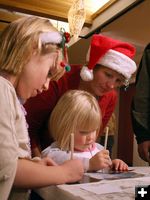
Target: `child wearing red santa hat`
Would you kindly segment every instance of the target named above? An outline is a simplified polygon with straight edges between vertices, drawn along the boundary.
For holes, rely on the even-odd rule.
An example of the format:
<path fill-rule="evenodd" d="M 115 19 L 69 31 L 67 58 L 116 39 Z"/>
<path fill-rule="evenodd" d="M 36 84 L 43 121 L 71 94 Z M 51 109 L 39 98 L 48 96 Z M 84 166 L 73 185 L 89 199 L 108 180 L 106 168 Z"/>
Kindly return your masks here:
<path fill-rule="evenodd" d="M 135 48 L 131 44 L 110 38 L 100 34 L 96 34 L 92 37 L 90 46 L 86 57 L 87 65 L 84 66 L 78 65 L 71 66 L 71 71 L 67 73 L 57 82 L 50 82 L 49 89 L 36 97 L 28 101 L 25 106 L 28 114 L 27 116 L 27 120 L 29 124 L 29 132 L 31 137 L 31 141 L 33 152 L 36 156 L 40 155 L 40 151 L 48 146 L 52 141 L 48 135 L 47 126 L 47 121 L 52 111 L 60 97 L 67 91 L 73 89 L 85 90 L 89 92 L 96 97 L 102 112 L 102 117 L 103 129 L 107 123 L 115 108 L 117 100 L 117 92 L 115 89 L 123 85 L 127 85 L 132 75 L 136 70 L 136 65 L 133 59 L 135 52 Z"/>

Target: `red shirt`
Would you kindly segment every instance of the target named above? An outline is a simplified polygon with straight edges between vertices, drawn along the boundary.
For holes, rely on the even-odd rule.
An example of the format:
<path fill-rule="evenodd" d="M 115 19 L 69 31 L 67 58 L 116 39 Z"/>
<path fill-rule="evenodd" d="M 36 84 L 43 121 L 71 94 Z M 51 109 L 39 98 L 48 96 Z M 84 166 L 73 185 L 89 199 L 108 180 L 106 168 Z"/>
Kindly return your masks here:
<path fill-rule="evenodd" d="M 81 66 L 79 66 L 75 65 L 71 67 L 71 71 L 70 72 L 65 74 L 58 82 L 52 81 L 50 82 L 49 89 L 38 95 L 28 100 L 26 104 L 24 105 L 27 112 L 27 121 L 29 125 L 29 133 L 31 141 L 31 147 L 35 147 L 37 143 L 40 143 L 42 149 L 48 146 L 52 141 L 48 133 L 47 124 L 50 114 L 55 106 L 60 97 L 67 91 L 71 89 L 78 89 L 80 81 L 80 70 Z M 113 90 L 98 98 L 98 101 L 100 108 L 102 112 L 102 116 L 103 128 L 105 127 L 111 115 L 115 108 L 117 100 L 117 91 Z"/>

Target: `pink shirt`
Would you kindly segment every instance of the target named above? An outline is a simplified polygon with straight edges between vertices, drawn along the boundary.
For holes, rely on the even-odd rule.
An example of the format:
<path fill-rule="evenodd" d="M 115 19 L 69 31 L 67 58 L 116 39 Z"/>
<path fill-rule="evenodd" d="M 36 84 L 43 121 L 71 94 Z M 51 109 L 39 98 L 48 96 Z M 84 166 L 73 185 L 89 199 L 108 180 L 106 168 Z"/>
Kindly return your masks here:
<path fill-rule="evenodd" d="M 55 142 L 53 143 L 48 147 L 42 151 L 42 157 L 49 157 L 53 159 L 57 164 L 61 164 L 67 160 L 69 160 L 71 156 L 71 152 L 63 151 L 57 147 L 57 143 Z M 101 145 L 97 143 L 94 143 L 91 149 L 88 150 L 90 151 L 79 151 L 75 150 L 73 156 L 75 158 L 81 159 L 83 162 L 84 167 L 85 171 L 87 171 L 89 167 L 89 159 L 93 157 L 95 154 L 104 149 L 105 148 Z"/>

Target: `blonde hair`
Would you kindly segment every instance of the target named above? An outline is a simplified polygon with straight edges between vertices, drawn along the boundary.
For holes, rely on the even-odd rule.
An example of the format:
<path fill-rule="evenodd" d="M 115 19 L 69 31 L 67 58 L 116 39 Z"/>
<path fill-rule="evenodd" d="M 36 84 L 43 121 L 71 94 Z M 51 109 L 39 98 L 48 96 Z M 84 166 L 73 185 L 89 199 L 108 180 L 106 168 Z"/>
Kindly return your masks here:
<path fill-rule="evenodd" d="M 60 98 L 51 115 L 48 126 L 51 133 L 54 139 L 57 143 L 60 149 L 67 150 L 69 149 L 70 139 L 70 134 L 75 133 L 77 130 L 88 131 L 98 130 L 97 131 L 98 134 L 101 124 L 101 114 L 99 106 L 94 96 L 93 96 L 89 93 L 85 91 L 77 90 L 71 90 L 67 92 Z"/>
<path fill-rule="evenodd" d="M 0 35 L 0 72 L 4 72 L 16 76 L 21 73 L 23 68 L 27 62 L 28 62 L 34 52 L 38 53 L 39 55 L 43 55 L 49 53 L 59 51 L 59 45 L 53 44 L 54 43 L 46 44 L 41 44 L 40 39 L 40 34 L 44 32 L 59 32 L 52 25 L 49 20 L 41 18 L 35 17 L 23 17 L 9 24 Z M 52 67 L 56 68 L 53 79 L 59 79 L 64 73 L 64 69 L 57 63 Z"/>

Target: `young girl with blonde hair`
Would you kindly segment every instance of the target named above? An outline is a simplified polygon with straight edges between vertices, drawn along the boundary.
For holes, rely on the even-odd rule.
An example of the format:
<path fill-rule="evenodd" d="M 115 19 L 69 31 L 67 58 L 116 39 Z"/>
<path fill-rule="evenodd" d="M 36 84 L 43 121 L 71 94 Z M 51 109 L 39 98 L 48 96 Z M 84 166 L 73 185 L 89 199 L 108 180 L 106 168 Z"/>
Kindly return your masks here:
<path fill-rule="evenodd" d="M 59 166 L 54 166 L 57 164 L 50 159 L 46 158 L 39 160 L 31 158 L 30 142 L 25 117 L 25 111 L 22 105 L 28 98 L 35 96 L 43 91 L 48 89 L 49 83 L 51 79 L 55 80 L 62 76 L 64 69 L 60 67 L 59 54 L 61 55 L 61 44 L 64 36 L 54 28 L 48 20 L 35 17 L 24 17 L 9 24 L 1 34 L 0 39 L 0 91 L 1 95 L 0 106 L 0 181 L 0 199 L 2 200 L 11 199 L 18 200 L 28 199 L 29 195 L 28 189 L 38 187 L 42 187 L 54 184 L 58 184 L 77 181 L 82 177 L 83 171 L 83 167 L 81 161 L 77 160 L 68 161 Z"/>
<path fill-rule="evenodd" d="M 79 64 L 75 65 L 71 65 L 71 71 L 63 76 L 59 81 L 55 82 L 51 82 L 48 90 L 41 94 L 29 100 L 25 105 L 28 114 L 27 116 L 27 120 L 29 124 L 29 133 L 31 138 L 32 150 L 33 154 L 36 147 L 39 156 L 42 150 L 49 146 L 54 140 L 48 140 L 48 127 L 47 123 L 50 116 L 56 104 L 61 96 L 67 91 L 73 89 L 84 90 L 92 94 L 97 100 L 102 113 L 102 124 L 101 129 L 99 135 L 100 136 L 107 124 L 109 119 L 113 112 L 117 103 L 118 95 L 116 89 L 123 86 L 124 84 L 126 88 L 132 75 L 136 70 L 136 64 L 133 59 L 135 52 L 135 47 L 131 44 L 112 38 L 106 36 L 101 34 L 95 34 L 91 36 L 91 40 L 86 57 L 86 61 L 84 65 Z M 82 46 L 81 49 L 82 52 Z"/>
<path fill-rule="evenodd" d="M 55 141 L 54 143 L 53 143 L 42 152 L 42 156 L 48 156 L 52 158 L 56 163 L 60 164 L 66 160 L 70 160 L 71 152 L 70 150 L 71 146 L 70 142 L 71 140 L 71 134 L 74 133 L 74 158 L 78 158 L 82 160 L 84 165 L 84 171 L 95 171 L 106 168 L 110 167 L 120 171 L 127 170 L 128 166 L 121 160 L 115 159 L 111 161 L 109 155 L 109 151 L 104 149 L 104 147 L 96 142 L 96 141 L 101 125 L 102 118 L 98 103 L 95 97 L 89 93 L 85 91 L 79 90 L 70 90 L 63 95 L 58 102 L 55 107 L 50 118 L 49 123 L 49 129 Z"/>

